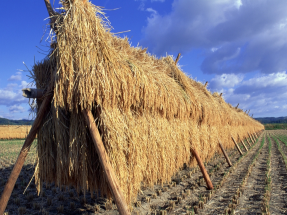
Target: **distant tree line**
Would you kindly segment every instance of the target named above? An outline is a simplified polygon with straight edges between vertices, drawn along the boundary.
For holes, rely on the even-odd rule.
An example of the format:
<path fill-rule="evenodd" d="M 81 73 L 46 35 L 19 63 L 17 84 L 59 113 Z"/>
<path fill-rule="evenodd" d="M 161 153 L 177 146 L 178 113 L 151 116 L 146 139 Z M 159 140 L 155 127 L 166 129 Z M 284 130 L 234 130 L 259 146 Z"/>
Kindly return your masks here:
<path fill-rule="evenodd" d="M 0 125 L 32 125 L 34 121 L 32 120 L 24 120 L 26 119 L 20 120 L 11 120 L 4 118 L 0 118 Z"/>
<path fill-rule="evenodd" d="M 265 117 L 261 118 L 255 118 L 255 119 L 263 124 L 271 124 L 278 123 L 276 124 L 280 123 L 282 124 L 283 123 L 287 123 L 287 117 Z"/>

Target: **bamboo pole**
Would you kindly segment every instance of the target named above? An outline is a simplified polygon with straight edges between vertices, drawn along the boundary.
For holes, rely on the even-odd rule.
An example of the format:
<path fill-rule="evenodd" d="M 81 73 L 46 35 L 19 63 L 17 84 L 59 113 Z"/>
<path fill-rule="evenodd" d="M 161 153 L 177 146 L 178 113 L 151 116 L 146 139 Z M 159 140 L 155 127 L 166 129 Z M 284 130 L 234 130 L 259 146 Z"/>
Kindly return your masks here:
<path fill-rule="evenodd" d="M 207 185 L 207 188 L 211 190 L 213 189 L 213 187 L 212 183 L 208 174 L 200 157 L 196 149 L 194 149 L 196 148 L 192 149 L 192 152 L 195 157 L 200 168 L 204 178 Z"/>
<path fill-rule="evenodd" d="M 23 166 L 26 158 L 27 156 L 32 143 L 33 142 L 40 127 L 42 123 L 42 121 L 50 107 L 51 102 L 53 94 L 49 93 L 44 99 L 40 107 L 39 111 L 30 131 L 25 141 L 14 166 L 7 182 L 1 197 L 0 202 L 0 214 L 3 214 L 5 210 L 16 182 Z"/>
<path fill-rule="evenodd" d="M 89 110 L 85 109 L 83 112 L 83 115 L 85 119 L 86 123 L 88 127 L 94 143 L 100 162 L 102 166 L 104 175 L 107 181 L 109 187 L 112 193 L 117 206 L 118 210 L 121 215 L 130 215 L 130 213 L 123 194 L 120 187 L 117 179 L 110 163 L 109 158 L 107 154 L 104 146 L 99 132 L 92 114 Z"/>
<path fill-rule="evenodd" d="M 226 159 L 227 162 L 230 167 L 232 166 L 232 164 L 229 158 L 227 153 L 225 151 L 220 141 L 218 140 L 219 141 L 219 145 L 223 154 Z"/>
<path fill-rule="evenodd" d="M 242 150 L 241 152 L 240 148 L 232 136 L 232 139 L 236 147 L 240 154 L 241 155 L 243 155 Z"/>
<path fill-rule="evenodd" d="M 246 150 L 247 152 L 248 150 L 248 149 L 244 143 L 242 139 L 241 141 L 243 145 Z"/>

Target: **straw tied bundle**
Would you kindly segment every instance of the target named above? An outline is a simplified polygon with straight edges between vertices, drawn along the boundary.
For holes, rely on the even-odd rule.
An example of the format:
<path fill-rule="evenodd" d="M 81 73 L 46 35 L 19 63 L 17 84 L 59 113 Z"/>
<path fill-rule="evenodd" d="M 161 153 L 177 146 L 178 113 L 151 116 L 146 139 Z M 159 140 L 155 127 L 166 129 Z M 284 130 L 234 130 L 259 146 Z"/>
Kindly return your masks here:
<path fill-rule="evenodd" d="M 118 38 L 112 34 L 101 10 L 87 1 L 79 0 L 64 0 L 62 13 L 56 17 L 58 23 L 56 41 L 52 43 L 50 53 L 42 62 L 35 64 L 33 70 L 37 88 L 44 89 L 54 83 L 54 93 L 50 111 L 38 133 L 38 166 L 36 170 L 36 182 L 40 192 L 43 181 L 48 183 L 55 182 L 57 186 L 72 185 L 76 187 L 78 191 L 101 191 L 101 194 L 110 197 L 111 193 L 103 175 L 103 170 L 81 111 L 85 109 L 90 109 L 94 117 L 112 166 L 128 203 L 134 202 L 141 185 L 152 186 L 156 183 L 170 182 L 172 175 L 180 169 L 185 163 L 190 166 L 196 165 L 190 149 L 194 148 L 198 150 L 203 161 L 209 160 L 218 149 L 218 137 L 226 148 L 234 148 L 230 136 L 242 138 L 248 136 L 248 132 L 255 132 L 263 129 L 262 125 L 244 113 L 239 111 L 228 104 L 217 94 L 212 94 L 201 84 L 187 77 L 175 64 L 171 56 L 158 59 L 139 47 L 131 47 L 127 39 Z M 37 101 L 38 109 L 41 105 L 41 100 Z"/>

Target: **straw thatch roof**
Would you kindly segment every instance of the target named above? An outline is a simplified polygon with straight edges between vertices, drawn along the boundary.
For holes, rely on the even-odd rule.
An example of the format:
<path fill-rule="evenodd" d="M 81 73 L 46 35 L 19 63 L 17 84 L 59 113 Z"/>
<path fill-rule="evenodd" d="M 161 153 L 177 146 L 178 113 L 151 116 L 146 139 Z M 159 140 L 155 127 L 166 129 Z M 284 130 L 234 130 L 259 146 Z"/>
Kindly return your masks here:
<path fill-rule="evenodd" d="M 200 83 L 193 80 L 187 76 L 176 66 L 172 57 L 168 56 L 159 59 L 147 53 L 145 49 L 138 47 L 131 47 L 127 38 L 120 38 L 113 35 L 101 9 L 87 1 L 79 0 L 64 0 L 63 5 L 63 11 L 57 19 L 57 34 L 51 46 L 51 52 L 43 61 L 35 64 L 33 70 L 37 88 L 46 88 L 55 81 L 54 94 L 50 112 L 44 121 L 43 125 L 38 134 L 38 166 L 36 172 L 36 181 L 40 190 L 42 182 L 55 182 L 58 186 L 71 184 L 80 189 L 93 191 L 98 190 L 109 196 L 110 192 L 103 177 L 97 154 L 81 113 L 83 109 L 87 108 L 91 110 L 94 116 L 113 167 L 125 195 L 127 202 L 133 202 L 142 183 L 151 187 L 154 183 L 170 181 L 172 175 L 182 167 L 184 163 L 191 166 L 195 165 L 191 152 L 191 148 L 195 147 L 201 152 L 200 156 L 205 161 L 209 160 L 218 149 L 218 137 L 226 148 L 232 148 L 231 135 L 236 138 L 242 138 L 247 136 L 247 131 L 254 132 L 264 129 L 263 125 L 251 118 L 246 114 L 228 104 L 217 94 L 212 94 Z M 38 100 L 38 107 L 42 102 Z"/>

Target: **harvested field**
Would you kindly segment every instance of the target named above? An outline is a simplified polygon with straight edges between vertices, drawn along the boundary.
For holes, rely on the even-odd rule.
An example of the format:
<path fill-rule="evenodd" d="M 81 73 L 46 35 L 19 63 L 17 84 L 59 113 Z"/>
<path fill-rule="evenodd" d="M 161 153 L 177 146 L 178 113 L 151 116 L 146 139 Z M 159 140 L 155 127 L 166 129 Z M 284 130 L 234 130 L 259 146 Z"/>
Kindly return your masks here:
<path fill-rule="evenodd" d="M 26 137 L 29 132 L 31 128 L 31 126 L 27 126 L 23 125 L 24 126 L 12 125 L 3 125 L 1 126 L 0 127 L 0 140 L 5 140 L 18 139 L 22 139 L 26 138 Z"/>
<path fill-rule="evenodd" d="M 225 212 L 239 214 L 258 214 L 264 212 L 264 196 L 266 192 L 266 173 L 268 169 L 267 163 L 269 154 L 271 159 L 270 165 L 272 186 L 269 191 L 270 197 L 267 202 L 268 205 L 267 210 L 272 214 L 286 214 L 287 206 L 284 199 L 287 197 L 286 180 L 287 173 L 285 164 L 281 153 L 287 155 L 287 147 L 283 141 L 287 142 L 287 131 L 265 131 L 260 136 L 256 143 L 250 146 L 245 141 L 248 151 L 248 153 L 240 142 L 239 144 L 241 150 L 244 154 L 240 156 L 236 148 L 227 151 L 233 166 L 229 167 L 224 157 L 221 153 L 216 153 L 214 157 L 205 165 L 215 188 L 213 191 L 207 190 L 206 184 L 198 168 L 185 167 L 172 176 L 172 183 L 155 185 L 154 188 L 148 187 L 142 185 L 140 194 L 137 196 L 137 200 L 133 205 L 133 214 L 191 214 L 195 212 L 198 214 L 225 214 Z M 32 147 L 29 156 L 17 182 L 6 210 L 10 214 L 19 214 L 18 212 L 22 210 L 27 211 L 22 214 L 40 214 L 44 212 L 47 214 L 107 214 L 114 215 L 119 214 L 114 203 L 94 192 L 93 198 L 88 192 L 85 196 L 81 191 L 78 195 L 74 188 L 70 187 L 63 187 L 61 190 L 52 183 L 48 185 L 44 183 L 42 192 L 38 197 L 34 178 L 24 194 L 23 193 L 26 187 L 34 173 L 34 160 L 36 152 L 35 147 Z M 1 194 L 8 178 L 23 142 L 24 141 L 1 141 L 0 161 L 1 167 L 0 172 L 1 174 L 0 189 Z M 278 146 L 273 138 L 278 139 L 281 152 L 279 151 Z M 269 145 L 272 147 L 269 153 L 269 150 Z M 270 143 L 268 138 L 270 135 Z"/>
<path fill-rule="evenodd" d="M 217 153 L 205 166 L 215 187 L 213 191 L 207 190 L 206 184 L 203 179 L 202 174 L 197 167 L 193 168 L 186 167 L 177 172 L 172 178 L 172 183 L 155 185 L 154 188 L 141 186 L 141 192 L 137 197 L 137 201 L 133 205 L 133 209 L 132 214 L 196 214 L 238 214 L 286 214 L 287 210 L 286 197 L 287 199 L 287 170 L 286 166 L 287 162 L 287 132 L 282 130 L 270 130 L 262 133 L 256 143 L 250 147 L 247 143 L 248 153 L 241 143 L 240 145 L 241 149 L 244 154 L 240 156 L 236 148 L 227 151 L 233 166 L 229 167 L 224 157 L 221 153 Z M 115 203 L 95 193 L 93 198 L 88 192 L 85 197 L 81 191 L 78 195 L 74 188 L 70 187 L 63 187 L 61 191 L 53 183 L 48 185 L 44 184 L 42 193 L 38 197 L 34 178 L 24 194 L 23 193 L 26 187 L 34 173 L 34 161 L 36 150 L 34 144 L 23 169 L 17 182 L 6 210 L 10 214 L 18 214 L 19 211 L 27 211 L 23 214 L 65 214 L 105 214 L 114 215 L 118 214 Z M 1 178 L 0 183 L 0 193 L 2 193 L 5 183 L 8 178 L 21 147 L 23 140 L 13 141 L 1 141 L 0 162 L 1 166 L 0 171 Z"/>

